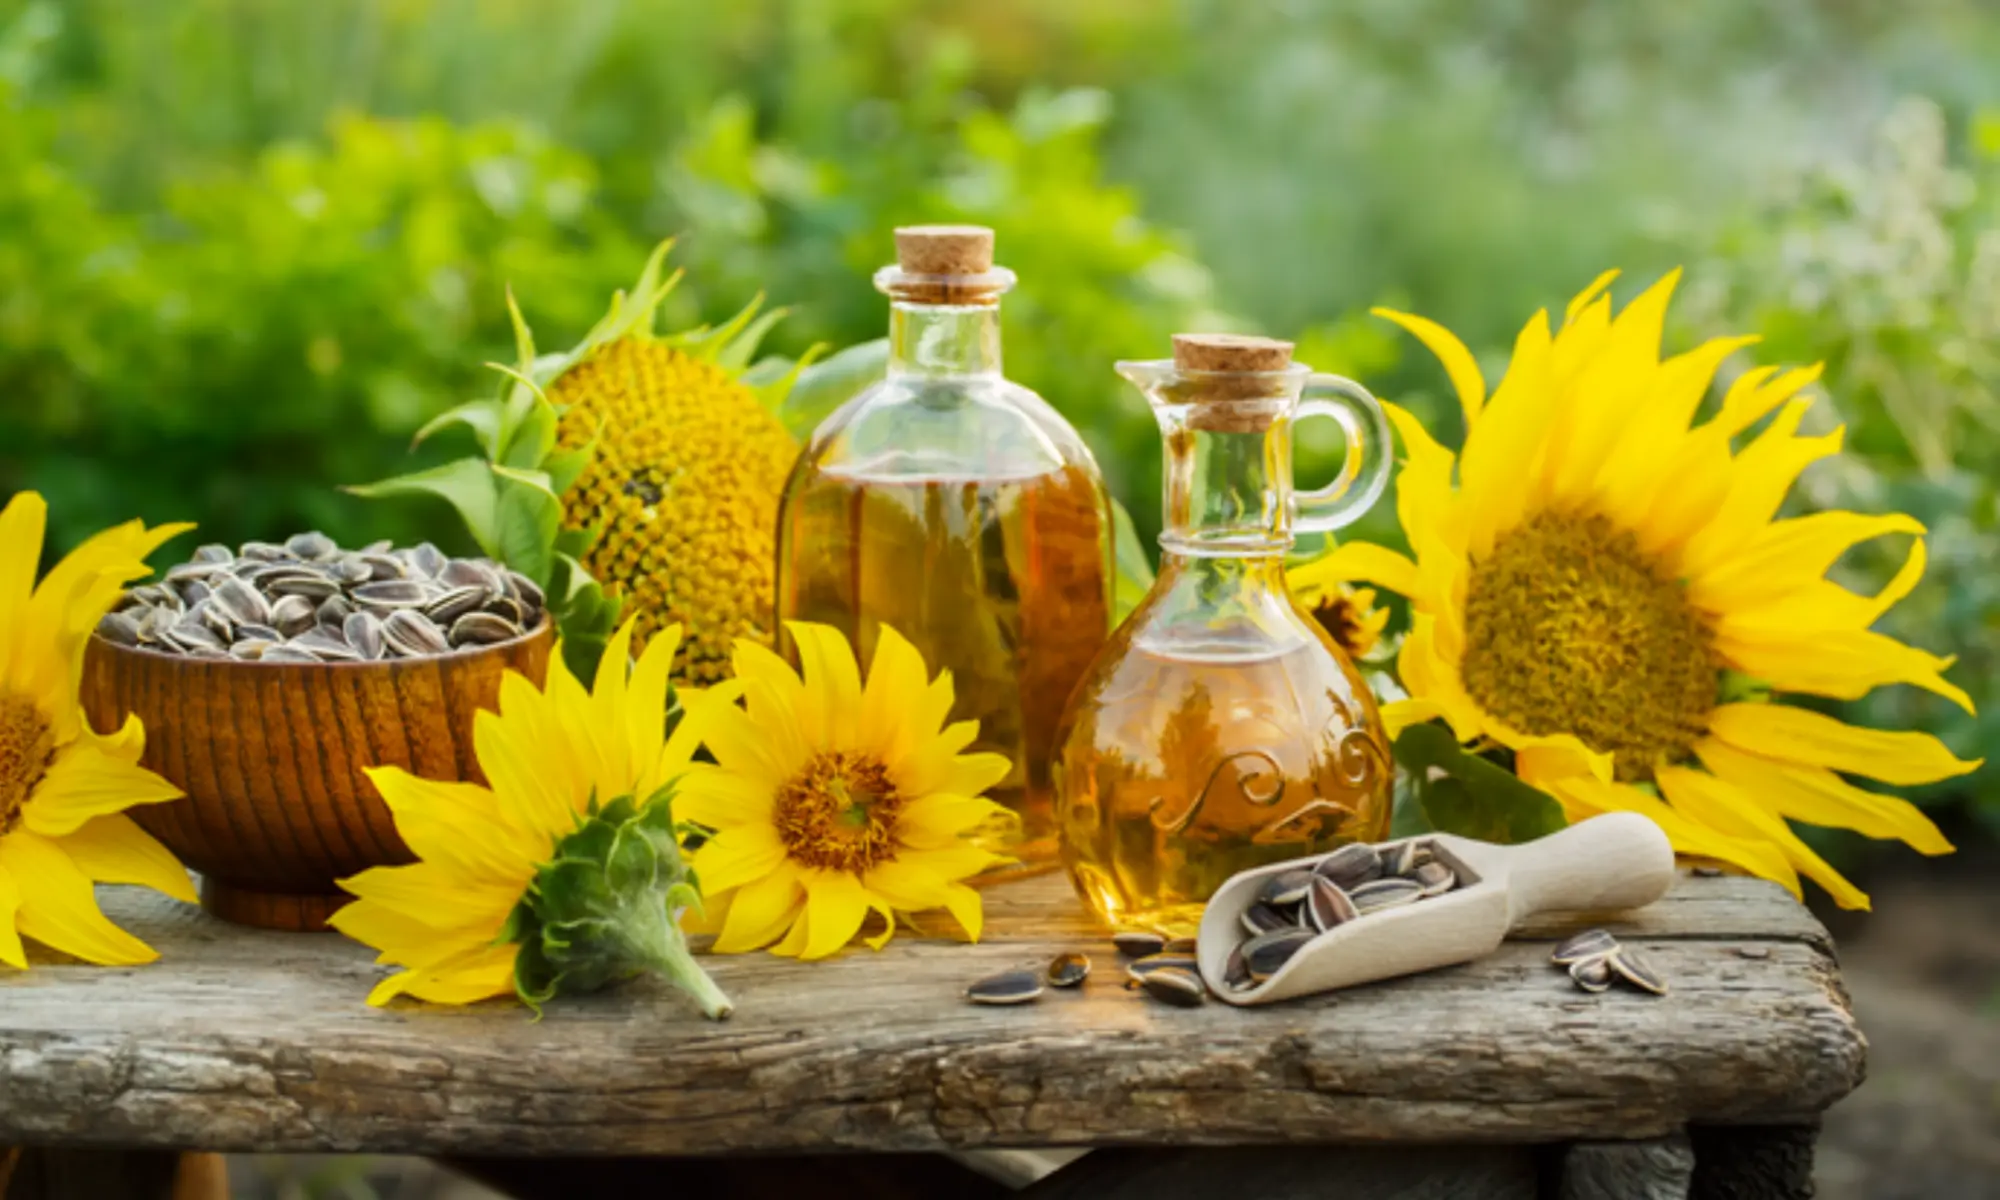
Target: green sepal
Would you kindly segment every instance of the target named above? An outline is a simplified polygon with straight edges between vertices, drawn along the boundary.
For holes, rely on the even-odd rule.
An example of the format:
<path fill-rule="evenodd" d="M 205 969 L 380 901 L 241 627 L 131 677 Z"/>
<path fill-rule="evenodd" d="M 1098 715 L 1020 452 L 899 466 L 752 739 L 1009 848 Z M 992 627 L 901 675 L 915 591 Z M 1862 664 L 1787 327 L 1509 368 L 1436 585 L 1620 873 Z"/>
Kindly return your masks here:
<path fill-rule="evenodd" d="M 1434 722 L 1408 726 L 1395 741 L 1394 758 L 1404 770 L 1405 784 L 1433 830 L 1507 845 L 1532 840 L 1565 827 L 1567 820 L 1560 805 L 1546 793 L 1530 785 L 1503 766 L 1465 750 L 1448 728 Z"/>
<path fill-rule="evenodd" d="M 419 428 L 412 438 L 411 448 L 415 449 L 435 434 L 453 425 L 462 425 L 470 430 L 488 459 L 496 457 L 501 437 L 501 415 L 499 403 L 490 398 L 465 402 L 441 413 Z"/>
<path fill-rule="evenodd" d="M 710 1018 L 727 1017 L 733 1005 L 695 961 L 678 926 L 678 910 L 700 898 L 679 846 L 671 806 L 673 787 L 670 783 L 641 804 L 626 795 L 600 807 L 594 799 L 574 830 L 559 841 L 505 922 L 500 939 L 520 945 L 515 965 L 516 994 L 539 1014 L 543 1005 L 561 995 L 583 994 L 650 972 L 660 974 L 693 997 Z"/>
<path fill-rule="evenodd" d="M 565 664 L 585 687 L 592 686 L 606 645 L 616 628 L 623 600 L 609 596 L 575 557 L 558 549 L 549 595 L 562 598 L 555 607 Z"/>

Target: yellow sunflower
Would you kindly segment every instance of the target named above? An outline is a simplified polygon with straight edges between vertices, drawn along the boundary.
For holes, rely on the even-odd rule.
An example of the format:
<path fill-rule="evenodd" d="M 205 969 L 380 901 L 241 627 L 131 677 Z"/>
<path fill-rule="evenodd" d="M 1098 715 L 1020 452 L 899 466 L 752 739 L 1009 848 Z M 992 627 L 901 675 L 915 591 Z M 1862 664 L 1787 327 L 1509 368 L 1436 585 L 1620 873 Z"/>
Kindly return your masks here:
<path fill-rule="evenodd" d="M 489 785 L 425 780 L 393 766 L 368 772 L 418 862 L 368 870 L 340 884 L 358 898 L 331 917 L 332 927 L 379 950 L 378 962 L 404 968 L 372 989 L 368 1003 L 381 1005 L 400 993 L 439 1003 L 467 1003 L 516 991 L 536 1000 L 516 971 L 522 947 L 509 920 L 565 844 L 608 800 L 653 797 L 685 771 L 700 740 L 703 707 L 729 703 L 733 684 L 709 689 L 668 736 L 665 729 L 671 671 L 681 632 L 677 625 L 658 630 L 627 674 L 634 623 L 628 620 L 608 642 L 591 690 L 584 689 L 556 652 L 550 657 L 545 691 L 512 671 L 501 682 L 498 711 L 479 711 L 474 722 L 475 753 Z M 673 935 L 667 953 L 685 953 L 663 907 L 653 914 Z M 707 977 L 692 967 L 699 981 L 675 981 L 700 994 Z M 693 966 L 639 961 L 631 967 Z"/>
<path fill-rule="evenodd" d="M 1376 651 L 1390 616 L 1389 610 L 1375 605 L 1376 592 L 1370 588 L 1353 586 L 1342 576 L 1341 563 L 1331 546 L 1326 554 L 1288 568 L 1286 578 L 1292 594 L 1347 654 L 1357 663 Z"/>
<path fill-rule="evenodd" d="M 804 667 L 802 676 L 771 650 L 748 640 L 737 640 L 732 665 L 745 690 L 746 707 L 712 711 L 703 735 L 717 763 L 688 775 L 681 815 L 716 832 L 694 857 L 721 952 L 739 952 L 770 945 L 780 954 L 816 960 L 845 947 L 873 911 L 884 925 L 868 942 L 878 949 L 893 933 L 896 913 L 944 907 L 975 941 L 982 930 L 980 896 L 962 881 L 1005 859 L 971 845 L 965 835 L 1008 811 L 981 795 L 1010 771 L 1004 755 L 960 752 L 976 738 L 977 721 L 945 722 L 954 698 L 949 671 L 932 680 L 918 651 L 892 628 L 882 626 L 865 685 L 852 649 L 841 632 L 821 624 L 787 622 Z"/>
<path fill-rule="evenodd" d="M 111 965 L 144 963 L 158 957 L 146 944 L 112 924 L 96 905 L 94 882 L 140 884 L 192 903 L 196 898 L 187 873 L 169 852 L 122 813 L 132 806 L 176 799 L 181 790 L 139 765 L 145 733 L 136 716 L 110 736 L 93 732 L 81 710 L 77 691 L 87 639 L 128 582 L 147 575 L 146 555 L 192 525 L 167 525 L 148 530 L 135 520 L 87 540 L 36 583 L 47 508 L 39 494 L 23 492 L 0 511 L 0 962 L 25 969 L 22 936 L 90 962 Z"/>
<path fill-rule="evenodd" d="M 1377 310 L 1422 340 L 1442 360 L 1462 406 L 1469 433 L 1456 460 L 1406 411 L 1387 405 L 1408 451 L 1398 479 L 1400 517 L 1416 559 L 1358 542 L 1335 551 L 1338 574 L 1383 585 L 1411 598 L 1414 621 L 1397 663 L 1410 699 L 1384 712 L 1393 726 L 1442 716 L 1461 741 L 1512 749 L 1519 775 L 1555 796 L 1573 820 L 1612 809 L 1651 816 L 1683 852 L 1727 861 L 1799 891 L 1798 871 L 1818 881 L 1845 907 L 1866 907 L 1868 899 L 1795 836 L 1788 819 L 1901 839 L 1928 855 L 1952 849 L 1934 825 L 1908 802 L 1853 786 L 1843 774 L 1910 786 L 1973 771 L 1930 735 L 1858 728 L 1816 712 L 1771 701 L 1770 692 L 1850 699 L 1890 683 L 1915 684 L 1971 709 L 1969 697 L 1942 677 L 1950 662 L 1870 630 L 1871 624 L 1915 586 L 1925 563 L 1920 535 L 1898 575 L 1875 597 L 1854 594 L 1824 577 L 1848 548 L 1883 535 L 1924 533 L 1910 516 L 1828 512 L 1778 521 L 1778 507 L 1804 467 L 1839 451 L 1843 432 L 1799 434 L 1819 367 L 1753 369 L 1733 382 L 1711 420 L 1692 423 L 1721 362 L 1755 338 L 1717 339 L 1662 361 L 1659 342 L 1676 271 L 1613 316 L 1605 274 L 1571 302 L 1559 333 L 1538 313 L 1519 336 L 1504 380 L 1489 398 L 1476 360 L 1450 332 L 1420 316 Z"/>

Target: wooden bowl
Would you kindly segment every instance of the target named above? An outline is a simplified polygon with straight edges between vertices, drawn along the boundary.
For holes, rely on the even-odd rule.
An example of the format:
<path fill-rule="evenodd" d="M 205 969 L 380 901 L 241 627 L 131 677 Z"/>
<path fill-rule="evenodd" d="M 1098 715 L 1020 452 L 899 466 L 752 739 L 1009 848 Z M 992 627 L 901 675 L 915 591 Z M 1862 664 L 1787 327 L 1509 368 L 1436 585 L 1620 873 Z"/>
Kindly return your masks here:
<path fill-rule="evenodd" d="M 554 633 L 546 617 L 537 628 L 511 641 L 433 658 L 347 663 L 297 664 L 182 657 L 91 638 L 80 693 L 89 720 L 99 731 L 114 731 L 130 712 L 140 716 L 147 733 L 143 763 L 187 792 L 183 799 L 128 809 L 130 815 L 201 875 L 202 906 L 219 917 L 253 926 L 300 931 L 325 929 L 325 919 L 351 899 L 334 882 L 371 867 L 414 861 L 364 768 L 395 765 L 432 780 L 485 782 L 474 753 L 474 714 L 496 706 L 503 672 L 514 670 L 541 686 Z"/>

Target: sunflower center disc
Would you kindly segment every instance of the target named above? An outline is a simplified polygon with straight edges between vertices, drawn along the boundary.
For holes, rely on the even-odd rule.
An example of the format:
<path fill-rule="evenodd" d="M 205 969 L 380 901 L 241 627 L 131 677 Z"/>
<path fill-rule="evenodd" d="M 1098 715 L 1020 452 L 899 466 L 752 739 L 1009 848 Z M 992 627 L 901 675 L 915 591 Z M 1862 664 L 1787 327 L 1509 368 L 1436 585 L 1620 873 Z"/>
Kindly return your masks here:
<path fill-rule="evenodd" d="M 1375 640 L 1363 621 L 1363 615 L 1349 592 L 1338 589 L 1330 591 L 1312 610 L 1312 615 L 1319 624 L 1330 633 L 1334 640 L 1351 659 L 1358 660 L 1366 655 L 1373 647 Z"/>
<path fill-rule="evenodd" d="M 1716 697 L 1718 667 L 1711 627 L 1688 603 L 1683 588 L 1642 551 L 1633 535 L 1601 516 L 1547 511 L 1535 515 L 1500 537 L 1489 556 L 1473 565 L 1468 589 L 1463 677 L 1468 694 L 1486 710 L 1531 735 L 1573 734 L 1594 750 L 1614 754 L 1618 779 L 1628 782 L 1649 778 L 1656 760 L 1681 760 L 1705 731 Z"/>
<path fill-rule="evenodd" d="M 778 791 L 774 808 L 774 825 L 790 859 L 820 869 L 860 872 L 893 857 L 895 822 L 903 803 L 882 763 L 872 757 L 830 750 L 814 756 L 803 769 Z"/>
<path fill-rule="evenodd" d="M 10 832 L 17 824 L 28 797 L 45 772 L 53 753 L 53 731 L 50 723 L 35 704 L 23 697 L 0 692 L 0 836 Z"/>

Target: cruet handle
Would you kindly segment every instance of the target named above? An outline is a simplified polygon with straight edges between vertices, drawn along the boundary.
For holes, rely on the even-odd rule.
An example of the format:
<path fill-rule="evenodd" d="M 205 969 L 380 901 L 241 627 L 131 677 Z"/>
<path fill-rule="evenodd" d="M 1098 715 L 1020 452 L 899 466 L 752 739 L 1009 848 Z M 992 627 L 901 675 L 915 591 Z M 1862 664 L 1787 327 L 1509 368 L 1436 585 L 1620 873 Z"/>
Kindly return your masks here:
<path fill-rule="evenodd" d="M 1331 483 L 1316 489 L 1294 492 L 1295 532 L 1330 533 L 1360 518 L 1383 493 L 1389 477 L 1392 444 L 1390 427 L 1378 400 L 1363 385 L 1342 376 L 1316 373 L 1307 379 L 1294 421 L 1320 416 L 1337 420 L 1346 434 L 1346 453 L 1340 473 Z"/>

